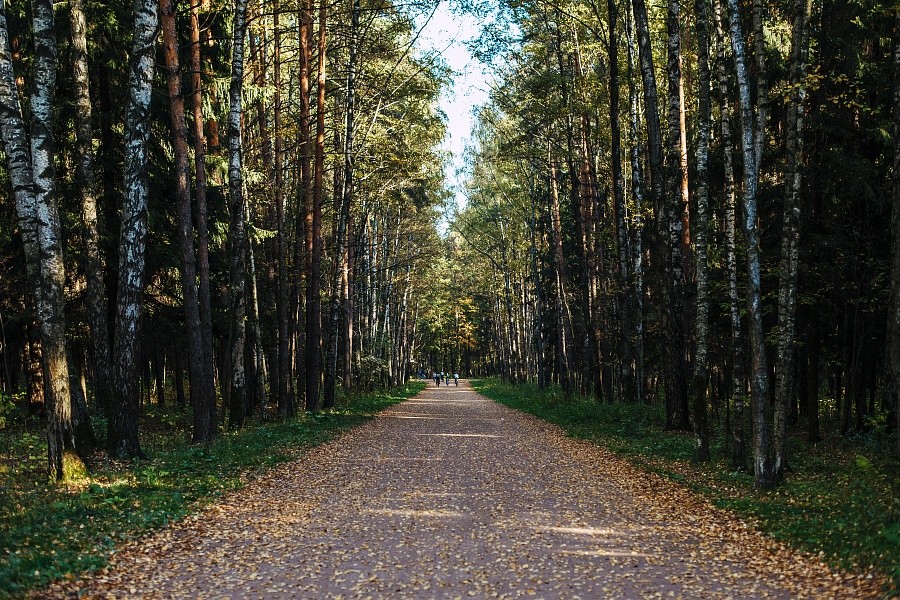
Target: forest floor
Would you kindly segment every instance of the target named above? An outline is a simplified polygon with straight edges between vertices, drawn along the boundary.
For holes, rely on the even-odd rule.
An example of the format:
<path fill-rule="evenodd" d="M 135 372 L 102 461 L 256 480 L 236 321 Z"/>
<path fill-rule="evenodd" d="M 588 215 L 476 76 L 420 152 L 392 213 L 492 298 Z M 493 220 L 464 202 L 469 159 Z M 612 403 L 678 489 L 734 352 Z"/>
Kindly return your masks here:
<path fill-rule="evenodd" d="M 79 595 L 122 597 L 287 597 L 310 598 L 454 597 L 629 598 L 646 597 L 721 598 L 859 598 L 879 595 L 879 581 L 831 570 L 814 558 L 796 553 L 669 479 L 646 472 L 599 446 L 567 437 L 561 429 L 483 398 L 464 382 L 458 387 L 430 387 L 415 398 L 386 410 L 373 420 L 307 453 L 298 461 L 283 464 L 202 511 L 116 552 L 109 567 L 82 581 L 58 584 L 37 594 L 43 598 Z"/>

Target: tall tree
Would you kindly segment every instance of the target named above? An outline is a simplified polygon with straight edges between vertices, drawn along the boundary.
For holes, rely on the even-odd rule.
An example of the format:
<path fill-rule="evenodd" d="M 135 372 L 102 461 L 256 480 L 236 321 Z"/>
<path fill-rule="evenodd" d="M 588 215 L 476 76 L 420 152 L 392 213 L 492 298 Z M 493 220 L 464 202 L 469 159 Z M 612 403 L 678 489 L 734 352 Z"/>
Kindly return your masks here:
<path fill-rule="evenodd" d="M 213 365 L 212 320 L 210 278 L 207 196 L 206 141 L 202 106 L 203 100 L 201 72 L 200 35 L 199 13 L 202 0 L 190 0 L 191 45 L 190 50 L 192 93 L 192 109 L 194 137 L 195 179 L 197 243 L 198 296 L 202 351 L 202 385 L 204 390 L 201 396 L 207 404 L 202 410 L 202 414 L 206 417 L 199 428 L 195 425 L 194 434 L 206 441 L 216 434 L 216 394 Z"/>
<path fill-rule="evenodd" d="M 696 162 L 696 196 L 697 218 L 693 229 L 696 248 L 696 319 L 695 323 L 696 345 L 691 393 L 693 405 L 694 428 L 697 438 L 697 458 L 702 461 L 710 460 L 708 419 L 707 411 L 709 313 L 709 295 L 707 239 L 708 209 L 708 152 L 711 124 L 710 72 L 709 63 L 709 13 L 707 0 L 696 0 L 695 4 L 698 74 L 698 116 Z"/>
<path fill-rule="evenodd" d="M 178 38 L 174 0 L 159 0 L 160 21 L 164 46 L 164 55 L 175 163 L 175 196 L 177 207 L 177 223 L 181 263 L 182 285 L 188 353 L 189 386 L 194 418 L 193 443 L 205 443 L 215 435 L 215 417 L 208 412 L 215 399 L 207 397 L 214 391 L 206 385 L 201 323 L 200 318 L 190 190 L 190 174 L 184 100 L 182 92 L 182 76 L 178 54 Z"/>
<path fill-rule="evenodd" d="M 746 66 L 745 45 L 737 0 L 728 0 L 731 39 L 739 92 L 741 134 L 741 144 L 743 156 L 743 185 L 744 228 L 747 248 L 747 297 L 752 370 L 751 375 L 751 403 L 753 427 L 753 463 L 756 488 L 766 489 L 774 486 L 775 482 L 771 459 L 771 444 L 766 412 L 768 380 L 764 330 L 762 320 L 762 305 L 759 233 L 757 219 L 757 192 L 759 175 L 754 138 L 754 108 L 751 102 L 749 73 Z"/>
<path fill-rule="evenodd" d="M 57 54 L 52 2 L 36 1 L 32 3 L 32 14 L 35 54 L 30 148 L 18 96 L 4 2 L 0 0 L 0 134 L 4 140 L 9 174 L 15 196 L 20 230 L 25 250 L 27 275 L 37 309 L 44 379 L 44 400 L 48 418 L 48 473 L 52 480 L 63 480 L 78 474 L 85 466 L 76 451 L 65 340 L 64 291 L 65 274 L 63 264 L 53 156 L 52 124 Z"/>
<path fill-rule="evenodd" d="M 812 0 L 795 0 L 794 7 L 790 64 L 790 95 L 787 120 L 787 163 L 782 221 L 778 306 L 778 350 L 776 374 L 776 397 L 773 428 L 774 462 L 774 475 L 777 481 L 783 481 L 787 465 L 787 430 L 790 404 L 794 394 L 796 338 L 795 326 L 797 291 L 797 277 L 799 266 L 800 200 L 802 181 L 804 110 L 808 48 L 808 26 L 812 4 Z"/>
<path fill-rule="evenodd" d="M 246 266 L 247 240 L 245 216 L 242 146 L 242 97 L 247 0 L 234 0 L 231 78 L 229 92 L 228 138 L 229 148 L 228 168 L 230 224 L 229 231 L 230 255 L 229 315 L 230 325 L 230 365 L 231 373 L 229 401 L 229 424 L 233 427 L 242 427 L 247 403 L 247 388 L 245 366 L 247 313 Z"/>
<path fill-rule="evenodd" d="M 345 250 L 347 235 L 347 229 L 353 196 L 355 159 L 354 150 L 356 107 L 356 87 L 359 34 L 360 0 L 353 0 L 351 17 L 345 110 L 342 192 L 336 218 L 334 265 L 329 323 L 328 348 L 326 354 L 323 407 L 328 408 L 335 406 L 335 398 L 341 315 L 341 276 L 343 269 L 342 262 L 346 259 Z"/>
<path fill-rule="evenodd" d="M 666 284 L 668 297 L 664 308 L 667 344 L 674 350 L 666 353 L 665 368 L 666 412 L 667 428 L 690 430 L 688 402 L 687 345 L 688 311 L 685 305 L 686 285 L 689 278 L 690 256 L 689 202 L 687 172 L 686 127 L 682 72 L 680 6 L 679 0 L 669 0 L 667 20 L 668 38 L 667 51 L 668 107 L 667 174 L 666 196 L 658 215 L 660 234 L 665 243 Z"/>
<path fill-rule="evenodd" d="M 111 454 L 118 457 L 142 456 L 138 434 L 138 422 L 140 398 L 140 359 L 148 201 L 149 192 L 148 171 L 148 141 L 150 129 L 150 107 L 155 61 L 155 44 L 158 28 L 158 0 L 133 0 L 132 6 L 134 23 L 129 68 L 129 89 L 125 128 L 125 190 L 121 218 L 117 302 L 116 309 L 114 354 L 116 358 L 114 370 L 114 412 L 108 423 L 108 443 Z"/>
<path fill-rule="evenodd" d="M 90 349 L 92 365 L 94 399 L 108 414 L 112 396 L 110 364 L 111 360 L 108 315 L 108 300 L 100 252 L 100 239 L 98 227 L 97 204 L 93 150 L 92 105 L 91 101 L 84 0 L 70 0 L 73 73 L 76 110 L 76 135 L 78 150 L 77 177 L 81 200 L 83 225 L 84 269 L 87 281 L 87 305 L 90 330 Z"/>

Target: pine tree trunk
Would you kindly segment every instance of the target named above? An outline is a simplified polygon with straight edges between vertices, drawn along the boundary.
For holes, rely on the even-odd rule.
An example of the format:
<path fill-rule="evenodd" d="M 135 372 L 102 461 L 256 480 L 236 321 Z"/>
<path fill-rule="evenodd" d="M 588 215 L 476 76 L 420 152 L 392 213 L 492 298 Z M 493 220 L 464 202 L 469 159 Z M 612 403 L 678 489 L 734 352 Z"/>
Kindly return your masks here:
<path fill-rule="evenodd" d="M 141 323 L 142 319 L 148 200 L 149 193 L 148 170 L 148 141 L 150 129 L 150 106 L 155 64 L 155 42 L 158 30 L 157 0 L 134 0 L 134 29 L 130 62 L 128 107 L 126 112 L 125 169 L 125 195 L 121 218 L 119 253 L 119 272 L 115 330 L 114 413 L 109 422 L 107 437 L 111 455 L 122 458 L 142 456 L 138 436 L 138 423 L 140 400 Z"/>
<path fill-rule="evenodd" d="M 214 366 L 212 332 L 212 324 L 207 203 L 206 145 L 202 108 L 202 95 L 199 14 L 200 3 L 204 0 L 191 0 L 190 9 L 191 35 L 191 73 L 193 96 L 192 110 L 193 116 L 194 138 L 196 204 L 198 293 L 202 351 L 202 396 L 207 403 L 203 410 L 205 417 L 203 421 L 207 434 L 205 440 L 211 439 L 216 434 L 216 390 L 214 376 Z"/>
<path fill-rule="evenodd" d="M 246 255 L 247 247 L 242 170 L 242 93 L 247 0 L 236 0 L 234 7 L 231 80 L 229 95 L 229 159 L 228 163 L 230 226 L 229 230 L 230 258 L 229 313 L 230 322 L 231 390 L 229 400 L 229 426 L 241 427 L 244 419 L 247 397 L 245 365 L 246 345 Z"/>
<path fill-rule="evenodd" d="M 788 465 L 787 454 L 787 431 L 789 406 L 794 394 L 796 338 L 795 328 L 799 253 L 800 200 L 802 176 L 805 85 L 808 38 L 807 30 L 812 0 L 796 0 L 794 4 L 790 76 L 791 94 L 787 120 L 787 166 L 785 184 L 785 196 L 782 220 L 781 253 L 778 305 L 778 350 L 776 374 L 776 393 L 773 434 L 774 452 L 774 474 L 776 481 L 783 482 Z"/>
<path fill-rule="evenodd" d="M 312 173 L 313 147 L 310 132 L 311 113 L 310 108 L 310 96 L 312 29 L 311 0 L 305 0 L 301 12 L 300 43 L 300 98 L 301 106 L 300 135 L 302 147 L 301 158 L 301 191 L 305 217 L 306 245 L 306 307 L 305 388 L 306 410 L 318 410 L 320 393 L 322 333 L 321 314 L 321 277 L 323 248 L 322 233 L 322 205 L 321 194 L 317 197 Z"/>
<path fill-rule="evenodd" d="M 204 385 L 204 360 L 202 346 L 193 231 L 190 190 L 190 171 L 184 102 L 178 53 L 178 39 L 174 0 L 159 0 L 160 21 L 164 46 L 164 54 L 175 164 L 175 197 L 177 208 L 177 219 L 186 330 L 190 397 L 193 408 L 193 443 L 203 443 L 214 437 L 215 423 L 208 422 L 208 407 L 211 400 L 204 395 L 211 393 Z"/>
<path fill-rule="evenodd" d="M 697 439 L 697 458 L 701 461 L 710 461 L 708 418 L 707 414 L 708 364 L 708 326 L 709 312 L 707 254 L 708 199 L 708 150 L 711 122 L 710 77 L 709 62 L 709 21 L 707 0 L 696 0 L 695 7 L 699 90 L 698 95 L 697 162 L 697 181 L 696 194 L 697 218 L 693 229 L 696 248 L 696 350 L 694 360 L 694 370 L 690 396 L 693 400 L 694 429 Z"/>
<path fill-rule="evenodd" d="M 550 166 L 550 187 L 552 240 L 557 292 L 557 301 L 556 305 L 558 338 L 557 345 L 559 378 L 566 398 L 571 395 L 573 386 L 573 374 L 570 360 L 573 335 L 571 323 L 571 316 L 568 304 L 568 276 L 567 267 L 563 251 L 563 245 L 556 164 L 551 161 Z"/>
<path fill-rule="evenodd" d="M 94 402 L 106 409 L 111 405 L 111 377 L 110 373 L 111 355 L 108 318 L 108 301 L 100 252 L 100 242 L 97 219 L 97 193 L 94 177 L 92 111 L 87 54 L 86 23 L 83 8 L 84 0 L 70 0 L 73 73 L 76 110 L 76 136 L 78 148 L 77 179 L 81 196 L 85 257 L 84 266 L 87 283 L 87 314 L 90 331 L 91 370 L 93 377 Z"/>
<path fill-rule="evenodd" d="M 759 173 L 755 153 L 753 119 L 754 109 L 751 103 L 749 78 L 745 60 L 744 38 L 741 27 L 738 0 L 728 0 L 732 42 L 740 100 L 744 181 L 744 229 L 746 238 L 748 275 L 747 292 L 748 315 L 750 325 L 751 371 L 751 404 L 753 427 L 753 442 L 755 487 L 762 489 L 772 488 L 775 483 L 771 460 L 771 445 L 768 424 L 766 418 L 766 405 L 768 385 L 767 376 L 765 337 L 762 321 L 762 305 L 759 240 L 756 197 Z"/>
<path fill-rule="evenodd" d="M 287 261 L 287 237 L 285 213 L 283 135 L 283 105 L 281 91 L 281 49 L 280 0 L 275 0 L 273 7 L 274 45 L 274 139 L 274 154 L 276 221 L 277 237 L 277 290 L 278 346 L 277 359 L 278 363 L 277 400 L 280 413 L 290 414 L 296 411 L 296 400 L 293 383 L 295 375 L 291 351 L 291 339 L 296 327 L 295 316 L 291 310 L 289 272 Z"/>

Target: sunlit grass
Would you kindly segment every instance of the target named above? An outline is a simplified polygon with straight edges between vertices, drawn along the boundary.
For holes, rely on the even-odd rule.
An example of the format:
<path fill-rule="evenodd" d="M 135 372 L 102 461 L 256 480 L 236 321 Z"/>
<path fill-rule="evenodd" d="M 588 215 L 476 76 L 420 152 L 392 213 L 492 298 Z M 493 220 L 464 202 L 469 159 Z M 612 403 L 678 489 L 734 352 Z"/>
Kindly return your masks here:
<path fill-rule="evenodd" d="M 494 379 L 472 381 L 477 391 L 505 405 L 529 413 L 563 428 L 570 436 L 592 441 L 628 458 L 638 466 L 662 474 L 707 496 L 715 505 L 730 509 L 756 523 L 761 530 L 802 550 L 821 555 L 833 565 L 851 569 L 872 567 L 892 578 L 894 594 L 900 586 L 900 500 L 897 496 L 900 467 L 888 436 L 875 433 L 850 440 L 831 435 L 817 445 L 805 443 L 802 432 L 792 433 L 788 481 L 776 490 L 764 493 L 754 490 L 752 473 L 734 469 L 730 466 L 727 435 L 713 436 L 714 462 L 707 464 L 693 463 L 694 437 L 689 433 L 665 431 L 662 405 L 600 403 L 590 398 L 564 399 L 559 389 L 540 390 L 531 385 L 506 385 Z"/>
<path fill-rule="evenodd" d="M 416 381 L 404 388 L 343 398 L 335 411 L 303 415 L 295 420 L 262 424 L 223 434 L 207 448 L 187 444 L 188 412 L 150 410 L 144 446 L 150 460 L 112 461 L 99 454 L 89 477 L 76 485 L 60 486 L 47 483 L 45 469 L 46 448 L 42 430 L 0 429 L 0 536 L 0 597 L 21 595 L 48 582 L 102 567 L 113 549 L 121 543 L 190 514 L 225 493 L 243 486 L 249 476 L 291 459 L 304 450 L 333 438 L 337 433 L 368 420 L 375 413 L 415 394 L 425 386 Z"/>

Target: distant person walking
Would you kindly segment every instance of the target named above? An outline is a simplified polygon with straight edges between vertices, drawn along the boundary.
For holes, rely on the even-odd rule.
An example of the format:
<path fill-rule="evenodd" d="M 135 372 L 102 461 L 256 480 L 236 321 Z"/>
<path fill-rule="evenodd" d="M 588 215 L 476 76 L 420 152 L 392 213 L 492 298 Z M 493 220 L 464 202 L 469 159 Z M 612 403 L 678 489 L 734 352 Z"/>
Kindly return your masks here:
<path fill-rule="evenodd" d="M 433 376 L 436 386 L 440 387 L 440 381 L 441 377 L 439 372 L 435 371 Z"/>
<path fill-rule="evenodd" d="M 455 372 L 453 376 L 455 385 L 458 387 L 459 383 L 459 374 Z"/>

